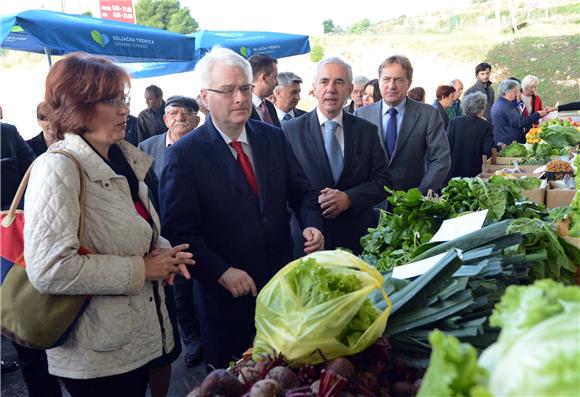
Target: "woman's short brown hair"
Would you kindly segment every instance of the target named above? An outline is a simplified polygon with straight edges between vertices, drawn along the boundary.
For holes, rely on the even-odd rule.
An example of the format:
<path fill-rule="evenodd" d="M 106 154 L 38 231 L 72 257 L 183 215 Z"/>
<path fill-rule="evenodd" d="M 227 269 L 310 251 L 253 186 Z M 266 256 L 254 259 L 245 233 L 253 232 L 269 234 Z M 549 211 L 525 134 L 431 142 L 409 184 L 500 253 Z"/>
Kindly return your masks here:
<path fill-rule="evenodd" d="M 419 102 L 425 102 L 425 94 L 426 96 L 425 90 L 421 87 L 414 87 L 408 91 L 407 95 L 412 99 Z"/>
<path fill-rule="evenodd" d="M 44 101 L 41 101 L 37 106 L 36 110 L 37 120 L 41 120 L 43 118 L 48 116 L 50 112 L 50 108 L 48 104 Z"/>
<path fill-rule="evenodd" d="M 95 106 L 98 102 L 123 95 L 130 86 L 130 76 L 121 68 L 105 58 L 82 53 L 73 53 L 56 62 L 49 71 L 46 81 L 45 101 L 50 108 L 49 121 L 61 140 L 65 132 L 81 135 L 88 130 L 87 125 L 93 115 Z"/>
<path fill-rule="evenodd" d="M 437 88 L 436 92 L 436 96 L 437 100 L 441 100 L 451 95 L 456 91 L 454 87 L 446 85 L 441 85 Z"/>

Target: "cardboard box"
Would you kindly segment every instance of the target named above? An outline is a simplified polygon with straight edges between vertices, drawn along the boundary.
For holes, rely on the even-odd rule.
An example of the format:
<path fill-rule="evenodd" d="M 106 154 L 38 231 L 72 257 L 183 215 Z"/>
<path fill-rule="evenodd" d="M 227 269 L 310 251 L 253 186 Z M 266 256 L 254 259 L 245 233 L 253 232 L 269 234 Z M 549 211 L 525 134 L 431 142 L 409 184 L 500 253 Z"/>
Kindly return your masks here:
<path fill-rule="evenodd" d="M 539 204 L 543 204 L 545 203 L 546 191 L 546 181 L 542 181 L 542 184 L 538 188 L 530 190 L 526 190 L 522 191 L 522 196 L 526 197 L 528 200 L 534 203 Z"/>
<path fill-rule="evenodd" d="M 505 169 L 509 170 L 514 169 L 514 167 L 507 165 L 501 165 L 497 164 L 499 165 L 483 165 L 482 168 L 482 172 L 485 173 L 492 173 L 499 170 L 503 170 Z M 519 170 L 523 173 L 532 173 L 542 165 L 520 165 L 522 166 L 518 166 Z M 539 173 L 538 175 L 535 176 L 539 176 Z"/>
<path fill-rule="evenodd" d="M 576 189 L 566 189 L 558 188 L 558 184 L 557 181 L 550 181 L 548 185 L 548 189 L 546 191 L 546 206 L 549 208 L 554 208 L 564 206 L 569 206 L 573 198 L 576 193 Z"/>

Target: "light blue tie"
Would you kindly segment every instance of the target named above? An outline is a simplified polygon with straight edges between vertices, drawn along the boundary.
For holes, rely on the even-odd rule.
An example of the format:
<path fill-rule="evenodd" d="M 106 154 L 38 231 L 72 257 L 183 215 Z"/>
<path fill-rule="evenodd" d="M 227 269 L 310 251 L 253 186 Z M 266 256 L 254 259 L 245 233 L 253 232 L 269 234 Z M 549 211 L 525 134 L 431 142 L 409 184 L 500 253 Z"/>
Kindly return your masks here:
<path fill-rule="evenodd" d="M 342 172 L 343 168 L 343 155 L 337 138 L 336 137 L 335 133 L 338 126 L 337 122 L 331 120 L 327 120 L 324 124 L 324 128 L 325 138 L 324 142 L 325 148 L 328 158 L 330 167 L 333 177 L 335 184 L 337 183 Z"/>

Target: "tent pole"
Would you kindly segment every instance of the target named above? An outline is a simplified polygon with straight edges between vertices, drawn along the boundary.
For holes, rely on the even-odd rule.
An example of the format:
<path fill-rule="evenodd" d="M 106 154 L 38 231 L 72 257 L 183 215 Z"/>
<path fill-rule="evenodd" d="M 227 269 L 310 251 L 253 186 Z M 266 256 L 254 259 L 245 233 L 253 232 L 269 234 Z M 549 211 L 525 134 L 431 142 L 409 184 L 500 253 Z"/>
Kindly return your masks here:
<path fill-rule="evenodd" d="M 51 53 L 50 49 L 46 47 L 44 49 L 47 56 L 48 64 L 50 68 L 52 66 Z"/>

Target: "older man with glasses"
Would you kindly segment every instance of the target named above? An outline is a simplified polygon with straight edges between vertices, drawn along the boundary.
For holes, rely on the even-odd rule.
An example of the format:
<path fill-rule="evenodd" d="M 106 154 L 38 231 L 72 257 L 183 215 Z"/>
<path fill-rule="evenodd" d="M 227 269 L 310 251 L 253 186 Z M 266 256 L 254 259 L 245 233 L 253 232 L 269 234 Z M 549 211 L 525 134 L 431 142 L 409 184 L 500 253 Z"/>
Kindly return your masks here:
<path fill-rule="evenodd" d="M 259 291 L 278 270 L 292 260 L 292 242 L 290 234 L 288 206 L 295 212 L 303 230 L 305 254 L 324 248 L 324 239 L 321 232 L 323 221 L 313 190 L 280 129 L 249 117 L 252 111 L 252 72 L 250 64 L 242 57 L 228 49 L 214 48 L 199 61 L 195 71 L 201 87 L 201 98 L 211 115 L 203 125 L 177 142 L 169 148 L 160 180 L 160 205 L 162 217 L 162 234 L 171 241 L 187 241 L 196 256 L 194 295 L 198 308 L 207 367 L 224 368 L 252 345 L 255 332 L 254 320 L 256 297 Z"/>

